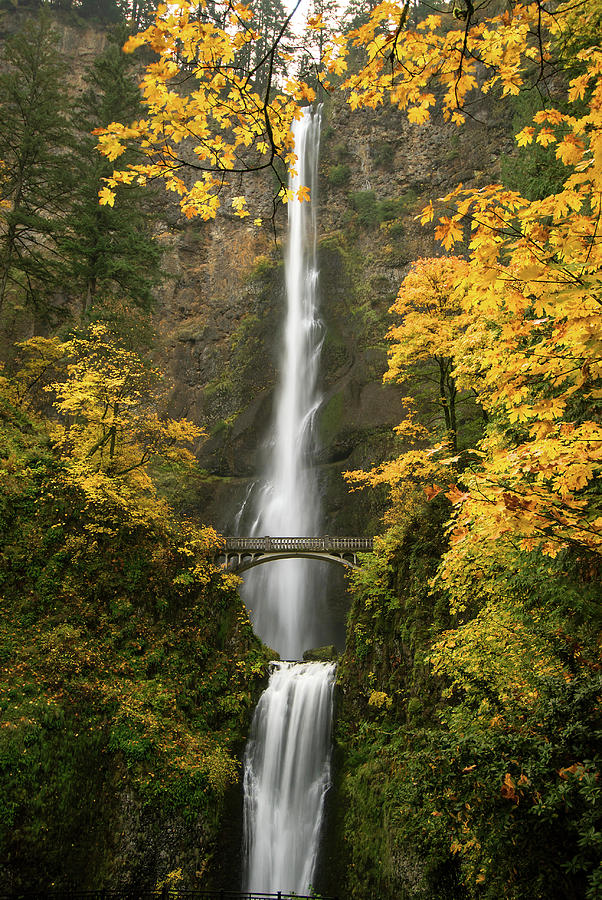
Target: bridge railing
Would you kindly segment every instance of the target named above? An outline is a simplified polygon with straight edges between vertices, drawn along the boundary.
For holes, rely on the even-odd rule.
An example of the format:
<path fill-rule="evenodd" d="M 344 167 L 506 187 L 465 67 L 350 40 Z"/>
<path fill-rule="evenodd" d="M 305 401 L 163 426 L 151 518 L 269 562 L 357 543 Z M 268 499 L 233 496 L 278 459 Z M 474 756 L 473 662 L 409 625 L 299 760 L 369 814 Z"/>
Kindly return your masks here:
<path fill-rule="evenodd" d="M 346 551 L 363 552 L 373 552 L 373 539 L 364 537 L 333 537 L 326 535 L 319 537 L 226 537 L 225 550 L 233 552 L 251 551 L 262 552 L 304 551 L 309 552 L 342 552 Z"/>

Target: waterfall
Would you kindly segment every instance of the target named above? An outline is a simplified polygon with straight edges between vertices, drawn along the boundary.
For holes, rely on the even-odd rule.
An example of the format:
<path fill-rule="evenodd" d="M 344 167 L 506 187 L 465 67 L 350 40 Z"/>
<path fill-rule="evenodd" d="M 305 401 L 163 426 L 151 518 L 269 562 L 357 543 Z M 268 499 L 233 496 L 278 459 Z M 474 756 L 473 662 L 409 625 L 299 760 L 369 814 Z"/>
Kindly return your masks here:
<path fill-rule="evenodd" d="M 286 289 L 287 307 L 280 367 L 281 375 L 266 473 L 255 500 L 256 512 L 253 533 L 259 535 L 298 536 L 318 534 L 321 517 L 315 471 L 312 467 L 316 451 L 315 416 L 320 404 L 317 381 L 323 329 L 317 310 L 318 273 L 316 247 L 317 170 L 320 132 L 320 109 L 314 112 L 307 109 L 293 128 L 297 158 L 296 173 L 289 178 L 289 187 L 295 191 L 302 185 L 310 187 L 311 202 L 292 201 L 288 204 L 289 236 L 286 260 Z M 304 650 L 321 644 L 316 613 L 320 598 L 320 566 L 304 560 L 287 560 L 260 567 L 249 573 L 243 594 L 257 633 L 267 645 L 275 649 L 286 659 L 300 659 Z"/>
<path fill-rule="evenodd" d="M 317 853 L 325 794 L 330 782 L 330 755 L 332 708 L 332 692 L 335 664 L 317 663 L 293 664 L 277 663 L 268 686 L 257 707 L 244 761 L 245 824 L 245 852 L 247 868 L 246 890 L 271 893 L 281 890 L 305 894 L 311 886 Z"/>
<path fill-rule="evenodd" d="M 244 760 L 245 891 L 268 893 L 284 891 L 306 894 L 311 886 L 316 863 L 325 796 L 330 780 L 330 756 L 334 663 L 275 663 L 269 683 L 256 708 Z M 317 169 L 320 131 L 320 111 L 305 110 L 293 127 L 297 174 L 290 173 L 289 186 L 294 192 L 302 185 L 310 187 L 312 202 L 289 202 L 289 237 L 286 264 L 287 307 L 281 363 L 281 374 L 267 472 L 256 496 L 254 535 L 295 536 L 319 534 L 320 508 L 314 463 L 316 447 L 314 420 L 321 401 L 316 384 L 323 332 L 317 309 L 318 272 L 316 248 Z M 282 560 L 250 571 L 243 595 L 259 637 L 286 659 L 301 659 L 304 650 L 321 643 L 318 611 L 320 599 L 320 565 L 307 560 Z"/>

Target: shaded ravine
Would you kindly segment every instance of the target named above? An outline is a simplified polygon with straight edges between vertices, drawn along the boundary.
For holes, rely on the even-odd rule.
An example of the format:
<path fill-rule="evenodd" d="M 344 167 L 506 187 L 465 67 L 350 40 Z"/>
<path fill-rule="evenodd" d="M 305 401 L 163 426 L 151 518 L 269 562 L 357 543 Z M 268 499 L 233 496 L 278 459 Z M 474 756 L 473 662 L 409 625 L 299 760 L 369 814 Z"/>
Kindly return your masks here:
<path fill-rule="evenodd" d="M 331 731 L 335 667 L 332 663 L 275 663 L 268 686 L 257 705 L 244 758 L 244 890 L 258 892 L 290 891 L 303 894 L 309 892 L 315 870 L 325 798 L 330 779 Z M 289 237 L 286 264 L 286 289 L 287 307 L 281 362 L 281 375 L 266 474 L 255 495 L 254 535 L 302 536 L 320 533 L 321 516 L 315 466 L 317 444 L 314 421 L 321 402 L 317 383 L 323 328 L 318 313 L 318 275 L 316 245 L 317 172 L 320 132 L 320 110 L 307 110 L 293 128 L 298 171 L 289 178 L 289 187 L 296 192 L 301 185 L 311 188 L 311 202 L 289 202 Z M 320 613 L 325 581 L 321 565 L 303 560 L 284 560 L 266 565 L 250 573 L 243 592 L 257 635 L 285 659 L 300 660 L 305 650 L 321 643 Z"/>

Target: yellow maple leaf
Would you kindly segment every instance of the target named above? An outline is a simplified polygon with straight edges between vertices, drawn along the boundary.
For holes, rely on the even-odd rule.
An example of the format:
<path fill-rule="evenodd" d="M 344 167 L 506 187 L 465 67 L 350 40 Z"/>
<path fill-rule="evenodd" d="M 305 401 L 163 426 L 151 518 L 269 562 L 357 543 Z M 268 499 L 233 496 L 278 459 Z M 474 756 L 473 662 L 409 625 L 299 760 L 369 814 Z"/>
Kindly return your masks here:
<path fill-rule="evenodd" d="M 439 219 L 440 224 L 436 227 L 435 234 L 436 239 L 440 241 L 446 250 L 451 249 L 456 242 L 463 239 L 463 233 L 461 225 L 456 219 L 444 216 Z"/>
<path fill-rule="evenodd" d="M 123 46 L 123 51 L 127 53 L 131 53 L 135 51 L 138 47 L 143 45 L 146 41 L 146 37 L 144 33 L 138 33 L 140 34 L 133 35 L 129 37 Z"/>
<path fill-rule="evenodd" d="M 251 215 L 249 211 L 246 207 L 247 203 L 247 199 L 243 196 L 237 196 L 232 199 L 232 205 L 235 211 L 235 215 L 241 218 Z"/>
<path fill-rule="evenodd" d="M 430 119 L 430 115 L 429 110 L 423 105 L 415 106 L 410 108 L 407 115 L 410 122 L 416 124 L 423 124 Z"/>
<path fill-rule="evenodd" d="M 330 71 L 337 75 L 342 75 L 347 69 L 347 62 L 342 56 L 338 56 L 329 66 L 329 71 Z"/>
<path fill-rule="evenodd" d="M 420 215 L 420 224 L 424 225 L 432 221 L 434 217 L 434 210 L 432 201 L 429 201 L 422 211 Z"/>
<path fill-rule="evenodd" d="M 516 136 L 516 141 L 519 147 L 523 147 L 531 143 L 532 143 L 535 130 L 532 126 L 527 126 L 520 131 Z"/>
<path fill-rule="evenodd" d="M 590 76 L 588 72 L 577 77 L 571 81 L 568 96 L 569 101 L 572 102 L 577 99 L 583 99 L 584 96 L 590 81 Z"/>
<path fill-rule="evenodd" d="M 105 187 L 98 192 L 99 200 L 100 205 L 105 205 L 114 206 L 115 198 L 115 193 L 107 187 Z"/>
<path fill-rule="evenodd" d="M 545 147 L 551 144 L 556 142 L 556 137 L 552 131 L 548 128 L 541 129 L 536 138 L 536 142 Z"/>
<path fill-rule="evenodd" d="M 581 159 L 583 155 L 584 147 L 582 143 L 573 134 L 567 134 L 558 145 L 556 151 L 556 157 L 562 161 L 565 165 L 572 165 L 578 163 Z"/>

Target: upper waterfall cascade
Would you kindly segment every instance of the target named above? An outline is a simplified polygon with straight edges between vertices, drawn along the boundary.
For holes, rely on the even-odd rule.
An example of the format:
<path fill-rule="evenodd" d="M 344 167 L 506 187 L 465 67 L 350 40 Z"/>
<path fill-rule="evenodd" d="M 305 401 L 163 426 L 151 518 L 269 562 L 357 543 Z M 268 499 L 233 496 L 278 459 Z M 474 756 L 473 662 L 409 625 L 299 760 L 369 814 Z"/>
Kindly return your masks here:
<path fill-rule="evenodd" d="M 296 174 L 290 176 L 289 187 L 296 192 L 301 185 L 310 187 L 311 202 L 290 201 L 288 205 L 289 229 L 286 257 L 286 312 L 280 362 L 280 382 L 276 397 L 274 416 L 268 444 L 265 473 L 249 502 L 255 511 L 250 530 L 251 535 L 309 536 L 320 533 L 321 507 L 314 463 L 317 449 L 316 414 L 322 401 L 317 384 L 324 329 L 318 312 L 318 272 L 316 242 L 317 174 L 320 131 L 320 109 L 306 112 L 293 128 L 297 159 Z M 324 580 L 307 561 L 291 560 L 272 566 L 262 566 L 250 573 L 243 591 L 257 633 L 266 644 L 288 659 L 302 658 L 304 650 L 320 644 L 319 618 L 316 614 L 324 594 Z"/>

